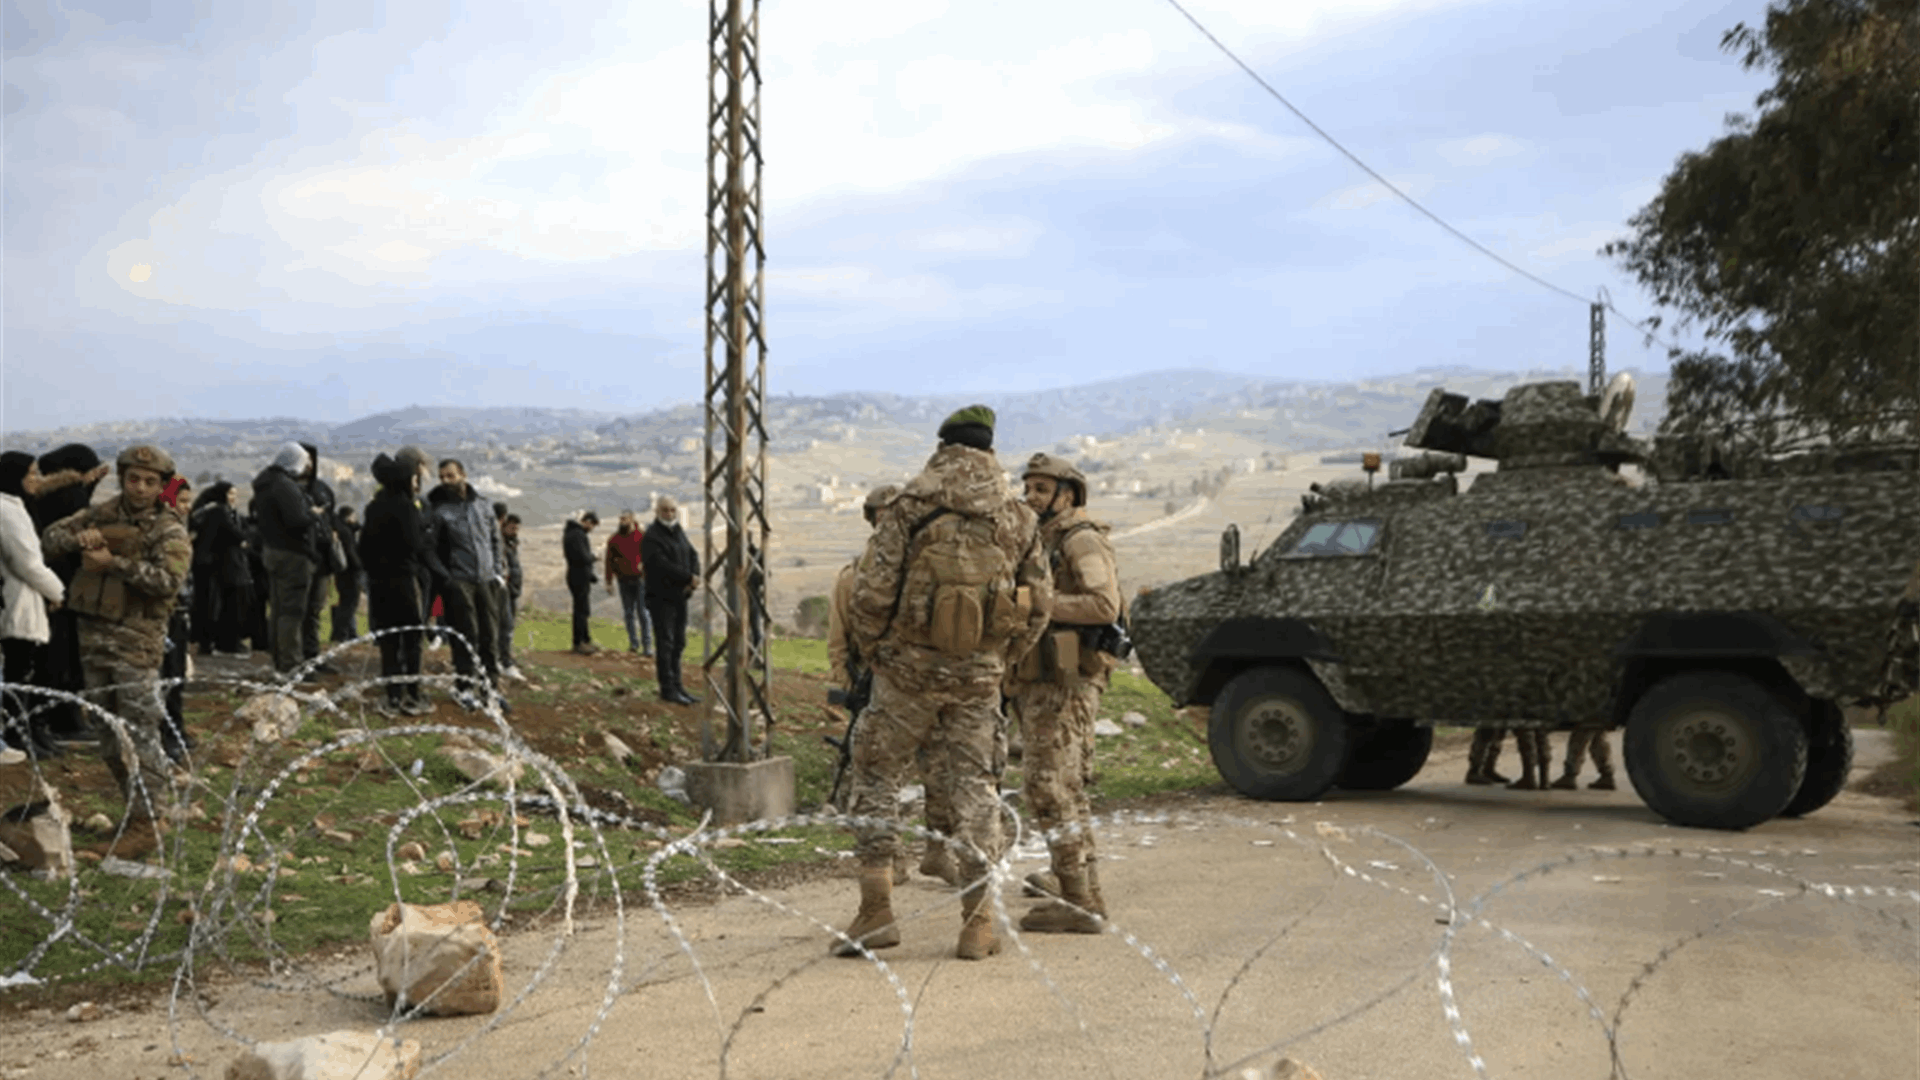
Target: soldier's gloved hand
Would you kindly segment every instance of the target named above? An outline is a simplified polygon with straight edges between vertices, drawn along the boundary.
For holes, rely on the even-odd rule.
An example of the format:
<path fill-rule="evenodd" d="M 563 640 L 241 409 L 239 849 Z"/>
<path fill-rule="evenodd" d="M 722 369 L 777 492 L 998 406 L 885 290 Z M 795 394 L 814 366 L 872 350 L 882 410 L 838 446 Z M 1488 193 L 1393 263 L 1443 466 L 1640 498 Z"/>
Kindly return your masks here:
<path fill-rule="evenodd" d="M 105 546 L 85 549 L 82 554 L 83 566 L 87 570 L 103 571 L 111 567 L 113 559 L 112 554 Z"/>

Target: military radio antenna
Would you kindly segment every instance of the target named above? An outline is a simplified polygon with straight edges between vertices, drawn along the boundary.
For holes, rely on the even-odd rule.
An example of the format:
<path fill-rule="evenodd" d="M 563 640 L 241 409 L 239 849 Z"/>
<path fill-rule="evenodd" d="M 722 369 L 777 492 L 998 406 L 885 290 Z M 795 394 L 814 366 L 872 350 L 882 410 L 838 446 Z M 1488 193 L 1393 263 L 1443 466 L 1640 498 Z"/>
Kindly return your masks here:
<path fill-rule="evenodd" d="M 704 643 L 703 672 L 712 704 L 701 726 L 703 757 L 708 761 L 745 763 L 766 758 L 772 717 L 765 593 L 767 543 L 765 433 L 764 251 L 761 230 L 761 150 L 758 55 L 758 0 L 710 0 L 705 371 L 704 541 L 702 627 Z M 723 739 L 714 733 L 713 719 L 723 712 L 727 723 Z"/>
<path fill-rule="evenodd" d="M 1595 395 L 1603 393 L 1606 377 L 1605 353 L 1606 349 L 1605 335 L 1606 313 L 1611 305 L 1606 290 L 1602 286 L 1590 308 L 1589 393 Z"/>

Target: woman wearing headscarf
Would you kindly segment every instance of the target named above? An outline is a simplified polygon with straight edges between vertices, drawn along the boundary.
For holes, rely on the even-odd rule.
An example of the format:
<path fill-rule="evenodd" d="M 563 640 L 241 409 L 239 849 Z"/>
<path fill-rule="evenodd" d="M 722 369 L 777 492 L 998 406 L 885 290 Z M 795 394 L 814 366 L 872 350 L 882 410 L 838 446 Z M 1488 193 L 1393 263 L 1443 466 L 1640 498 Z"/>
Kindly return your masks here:
<path fill-rule="evenodd" d="M 48 607 L 58 608 L 64 601 L 64 585 L 44 561 L 37 533 L 25 504 L 29 491 L 39 486 L 38 465 L 31 454 L 9 451 L 0 455 L 0 603 L 0 652 L 4 657 L 4 681 L 9 687 L 38 685 L 36 663 L 49 639 Z M 44 720 L 28 719 L 46 699 L 10 691 L 1 700 L 6 750 L 49 756 L 59 753 L 57 745 L 42 730 Z"/>
<path fill-rule="evenodd" d="M 71 443 L 43 454 L 36 463 L 40 478 L 26 489 L 26 504 L 36 530 L 43 536 L 49 525 L 90 506 L 96 487 L 111 466 L 101 462 L 95 450 L 83 444 Z M 34 663 L 41 686 L 77 694 L 86 690 L 81 662 L 77 615 L 64 605 L 49 615 L 49 639 Z M 48 748 L 57 751 L 60 741 L 93 743 L 94 734 L 80 707 L 72 701 L 54 700 L 39 715 L 42 721 L 36 730 L 47 736 Z M 64 587 L 70 586 L 81 567 L 78 552 L 51 557 L 46 561 Z"/>
<path fill-rule="evenodd" d="M 246 531 L 238 510 L 239 488 L 222 480 L 212 485 L 196 499 L 190 519 L 195 551 L 195 635 L 204 652 L 243 658 L 251 655 L 242 642 L 247 633 L 252 585 Z"/>

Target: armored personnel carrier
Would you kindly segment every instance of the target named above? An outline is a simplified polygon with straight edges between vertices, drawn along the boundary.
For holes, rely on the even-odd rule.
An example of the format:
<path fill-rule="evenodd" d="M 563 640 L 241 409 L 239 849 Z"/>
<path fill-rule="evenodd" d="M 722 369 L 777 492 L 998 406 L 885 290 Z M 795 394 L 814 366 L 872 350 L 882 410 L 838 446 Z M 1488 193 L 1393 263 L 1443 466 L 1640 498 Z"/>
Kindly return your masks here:
<path fill-rule="evenodd" d="M 1736 829 L 1819 809 L 1842 789 L 1853 753 L 1842 705 L 1888 703 L 1912 694 L 1920 661 L 1916 563 L 1920 558 L 1920 450 L 1908 443 L 1756 454 L 1720 439 L 1626 435 L 1633 383 L 1624 374 L 1596 395 L 1569 381 L 1517 385 L 1496 402 L 1433 390 L 1403 444 L 1422 453 L 1392 461 L 1384 483 L 1369 475 L 1313 487 L 1295 519 L 1269 548 L 1242 562 L 1237 527 L 1223 535 L 1220 571 L 1148 591 L 1132 605 L 1132 634 L 1147 675 L 1179 705 L 1210 706 L 1210 752 L 1223 777 L 1242 794 L 1270 800 L 1314 800 L 1332 787 L 1385 791 L 1411 780 L 1427 760 L 1434 723 L 1521 728 L 1623 727 L 1626 773 L 1646 805 L 1677 824 Z M 1498 462 L 1461 490 L 1468 456 Z"/>

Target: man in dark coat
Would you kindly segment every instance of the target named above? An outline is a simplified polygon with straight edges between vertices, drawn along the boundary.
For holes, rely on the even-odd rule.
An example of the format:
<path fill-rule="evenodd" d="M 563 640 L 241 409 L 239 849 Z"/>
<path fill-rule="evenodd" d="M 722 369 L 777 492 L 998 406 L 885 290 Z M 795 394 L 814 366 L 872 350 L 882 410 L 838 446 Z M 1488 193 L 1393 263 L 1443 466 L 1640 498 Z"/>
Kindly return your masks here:
<path fill-rule="evenodd" d="M 421 472 L 382 453 L 376 457 L 369 472 L 381 486 L 365 510 L 365 521 L 358 538 L 358 553 L 367 575 L 370 630 L 377 634 L 386 694 L 384 713 L 422 716 L 432 712 L 419 679 L 422 668 L 422 630 L 427 610 L 420 583 L 423 573 L 431 577 L 438 560 L 430 545 L 418 493 Z"/>
<path fill-rule="evenodd" d="M 194 634 L 204 656 L 207 652 L 230 656 L 248 656 L 241 642 L 246 630 L 251 578 L 245 529 L 236 507 L 238 489 L 223 480 L 212 485 L 196 500 L 189 520 L 194 544 Z"/>
<path fill-rule="evenodd" d="M 499 524 L 507 566 L 507 576 L 498 647 L 502 676 L 511 681 L 523 683 L 528 681 L 519 670 L 514 659 L 513 638 L 517 617 L 518 603 L 524 587 L 524 571 L 519 552 L 520 517 L 509 512 L 506 502 L 495 502 L 494 507 Z"/>
<path fill-rule="evenodd" d="M 441 592 L 447 626 L 453 633 L 453 659 L 456 672 L 473 686 L 476 697 L 455 696 L 466 708 L 477 709 L 497 693 L 499 614 L 496 598 L 504 589 L 506 567 L 503 546 L 491 503 L 468 483 L 463 463 L 449 457 L 439 464 L 440 485 L 430 493 L 429 502 L 440 525 L 439 554 L 447 576 Z"/>
<path fill-rule="evenodd" d="M 589 533 L 599 522 L 598 515 L 589 509 L 576 520 L 568 520 L 563 528 L 563 553 L 566 563 L 566 580 L 572 599 L 572 647 L 574 652 L 587 655 L 599 651 L 590 639 L 589 616 L 596 563 Z"/>
<path fill-rule="evenodd" d="M 656 671 L 661 699 L 675 704 L 696 704 L 700 699 L 686 692 L 682 676 L 682 654 L 685 648 L 689 597 L 698 585 L 700 559 L 678 521 L 677 502 L 665 495 L 656 502 L 655 518 L 647 528 L 641 544 L 647 607 L 656 632 Z"/>
<path fill-rule="evenodd" d="M 314 571 L 309 580 L 300 629 L 300 647 L 302 660 L 312 660 L 319 655 L 321 642 L 321 621 L 334 577 L 345 568 L 344 562 L 335 560 L 333 541 L 336 537 L 335 496 L 330 486 L 318 478 L 318 449 L 313 443 L 300 443 L 301 448 L 307 455 L 307 466 L 299 475 L 299 486 L 314 518 L 313 539 Z M 316 674 L 338 674 L 338 670 L 328 663 L 318 663 L 311 670 Z"/>
<path fill-rule="evenodd" d="M 300 444 L 290 442 L 281 447 L 273 460 L 253 481 L 253 509 L 270 596 L 273 664 L 277 674 L 289 675 L 303 660 L 302 639 L 307 604 L 318 559 L 315 553 L 316 514 L 297 478 L 305 473 L 309 456 Z"/>

